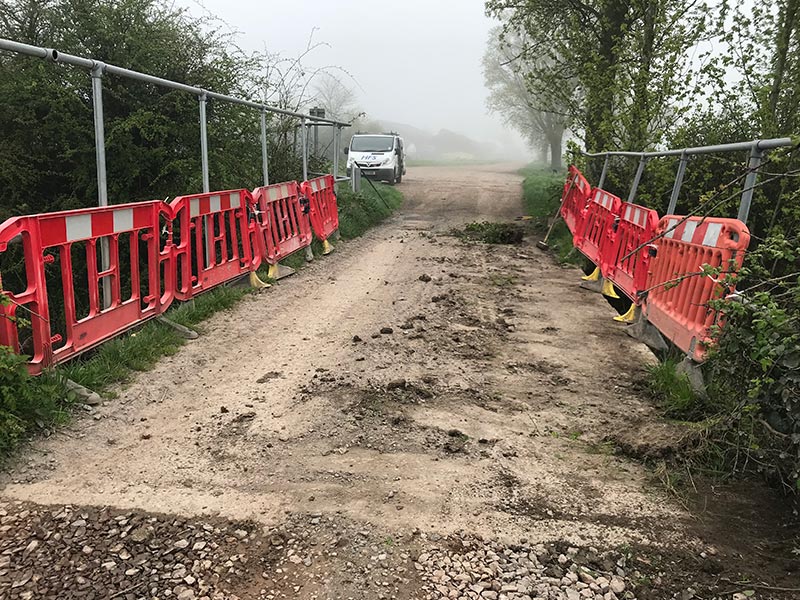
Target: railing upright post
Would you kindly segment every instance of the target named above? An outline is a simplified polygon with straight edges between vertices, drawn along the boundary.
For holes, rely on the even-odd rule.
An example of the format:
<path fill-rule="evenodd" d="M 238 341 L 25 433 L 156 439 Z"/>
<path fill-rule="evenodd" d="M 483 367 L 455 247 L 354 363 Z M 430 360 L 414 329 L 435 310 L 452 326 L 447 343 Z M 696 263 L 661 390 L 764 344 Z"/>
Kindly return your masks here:
<path fill-rule="evenodd" d="M 636 193 L 646 164 L 647 158 L 643 155 L 642 155 L 639 162 L 633 183 L 630 190 L 628 198 L 628 203 L 633 203 L 636 196 Z"/>
<path fill-rule="evenodd" d="M 741 222 L 746 224 L 750 211 L 754 189 L 757 181 L 758 169 L 760 167 L 763 156 L 763 152 L 760 148 L 758 142 L 752 145 L 748 163 L 748 172 L 745 179 L 740 205 L 737 217 Z"/>
<path fill-rule="evenodd" d="M 206 112 L 207 96 L 204 91 L 199 97 L 200 125 L 201 161 L 202 181 L 203 191 L 205 193 L 210 192 L 208 153 L 207 126 L 207 117 Z"/>
<path fill-rule="evenodd" d="M 606 178 L 608 169 L 610 156 L 606 153 L 603 167 L 599 181 L 597 185 L 598 189 L 602 189 Z"/>
<path fill-rule="evenodd" d="M 334 179 L 338 178 L 339 174 L 339 155 L 340 137 L 341 131 L 340 127 L 337 125 L 333 127 L 333 165 Z"/>
<path fill-rule="evenodd" d="M 201 155 L 202 191 L 207 194 L 210 190 L 209 166 L 208 157 L 207 120 L 206 107 L 207 109 L 207 96 L 205 92 L 202 92 L 199 97 L 200 131 Z M 206 258 L 206 265 L 211 266 L 214 256 L 212 216 L 205 216 L 203 220 L 204 222 L 204 231 Z"/>
<path fill-rule="evenodd" d="M 267 125 L 266 120 L 266 110 L 262 109 L 260 117 L 261 133 L 262 166 L 263 178 L 264 187 L 269 185 L 268 156 Z"/>
<path fill-rule="evenodd" d="M 102 80 L 105 64 L 97 62 L 91 70 L 93 114 L 96 156 L 96 166 L 98 193 L 98 206 L 103 207 L 108 206 L 107 175 L 104 136 L 104 115 L 102 91 Z M 110 267 L 110 249 L 108 237 L 102 237 L 100 241 L 101 265 L 100 270 L 105 273 Z M 101 279 L 102 289 L 101 307 L 105 309 L 111 305 L 111 279 L 108 275 Z"/>
<path fill-rule="evenodd" d="M 680 190 L 684 179 L 687 164 L 688 160 L 688 156 L 685 151 L 681 154 L 675 180 L 672 191 L 668 208 L 666 214 L 671 215 L 675 213 Z"/>
<path fill-rule="evenodd" d="M 308 181 L 308 139 L 307 141 L 308 132 L 306 124 L 307 122 L 305 116 L 301 120 L 301 134 L 302 156 L 302 171 L 303 181 Z"/>

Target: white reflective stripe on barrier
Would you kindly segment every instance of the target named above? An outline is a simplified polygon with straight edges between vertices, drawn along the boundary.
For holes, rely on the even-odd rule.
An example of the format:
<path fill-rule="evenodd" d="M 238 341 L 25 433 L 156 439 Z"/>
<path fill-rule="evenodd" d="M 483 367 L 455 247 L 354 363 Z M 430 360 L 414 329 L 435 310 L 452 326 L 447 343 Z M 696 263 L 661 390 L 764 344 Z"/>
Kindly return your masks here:
<path fill-rule="evenodd" d="M 719 239 L 720 234 L 722 230 L 722 223 L 711 223 L 707 225 L 706 232 L 703 239 L 703 245 L 708 246 L 716 247 Z"/>

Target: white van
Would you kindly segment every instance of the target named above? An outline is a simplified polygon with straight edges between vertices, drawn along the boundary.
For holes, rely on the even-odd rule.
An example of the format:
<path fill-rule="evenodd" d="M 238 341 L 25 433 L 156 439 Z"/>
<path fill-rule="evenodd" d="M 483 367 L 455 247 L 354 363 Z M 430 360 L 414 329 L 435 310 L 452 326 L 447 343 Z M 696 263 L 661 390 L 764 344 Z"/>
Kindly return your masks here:
<path fill-rule="evenodd" d="M 402 138 L 395 134 L 354 134 L 351 139 L 349 147 L 343 150 L 348 154 L 347 167 L 347 173 L 349 177 L 354 163 L 360 168 L 362 176 L 381 181 L 386 181 L 391 185 L 401 182 L 406 172 L 405 163 L 405 152 Z"/>

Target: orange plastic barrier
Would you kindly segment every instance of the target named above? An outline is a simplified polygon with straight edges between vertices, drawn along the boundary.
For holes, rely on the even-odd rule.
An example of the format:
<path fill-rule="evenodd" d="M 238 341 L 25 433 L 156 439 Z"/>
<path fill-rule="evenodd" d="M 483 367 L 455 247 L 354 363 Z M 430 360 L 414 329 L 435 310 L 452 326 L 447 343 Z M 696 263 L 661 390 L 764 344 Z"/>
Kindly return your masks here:
<path fill-rule="evenodd" d="M 587 206 L 591 193 L 591 186 L 581 172 L 575 166 L 570 165 L 562 195 L 560 212 L 563 219 L 575 239 L 576 233 L 581 232 Z"/>
<path fill-rule="evenodd" d="M 252 194 L 258 208 L 256 223 L 266 262 L 273 265 L 295 252 L 310 245 L 313 239 L 308 216 L 308 204 L 303 202 L 299 184 L 293 181 L 257 188 Z"/>
<path fill-rule="evenodd" d="M 201 292 L 257 269 L 261 265 L 262 253 L 252 247 L 248 217 L 254 205 L 253 197 L 247 189 L 241 189 L 183 196 L 174 199 L 170 204 L 174 217 L 178 242 L 175 248 L 177 272 L 177 280 L 175 296 L 178 300 L 187 300 Z"/>
<path fill-rule="evenodd" d="M 639 292 L 645 290 L 647 285 L 648 271 L 651 258 L 650 253 L 652 249 L 648 243 L 654 238 L 658 222 L 658 216 L 655 210 L 629 203 L 622 203 L 618 220 L 612 226 L 613 232 L 610 243 L 604 245 L 600 260 L 601 274 L 619 287 L 635 304 L 640 304 Z"/>
<path fill-rule="evenodd" d="M 20 253 L 24 276 L 20 292 L 4 289 L 7 300 L 0 308 L 0 344 L 10 346 L 15 352 L 31 355 L 29 370 L 36 374 L 44 368 L 72 357 L 166 310 L 174 298 L 174 271 L 169 206 L 159 201 L 154 201 L 12 218 L 0 225 L 0 253 Z M 101 265 L 101 244 L 108 244 L 109 265 Z M 165 241 L 160 240 L 162 221 L 165 225 Z M 76 289 L 87 289 L 88 293 L 79 296 Z"/>
<path fill-rule="evenodd" d="M 601 263 L 601 255 L 608 252 L 606 246 L 612 242 L 614 220 L 620 215 L 621 199 L 603 190 L 595 188 L 592 193 L 591 199 L 587 207 L 578 238 L 574 240 L 574 245 L 590 260 L 599 267 Z"/>
<path fill-rule="evenodd" d="M 307 181 L 301 184 L 301 190 L 304 196 L 310 200 L 310 219 L 314 234 L 321 240 L 324 241 L 339 228 L 337 201 L 335 191 L 335 181 L 333 175 L 327 175 Z"/>
<path fill-rule="evenodd" d="M 661 333 L 697 362 L 703 361 L 709 339 L 709 328 L 720 320 L 719 314 L 708 306 L 709 301 L 721 297 L 725 290 L 712 278 L 701 274 L 704 265 L 719 267 L 728 272 L 735 272 L 740 268 L 750 240 L 749 230 L 743 223 L 735 219 L 692 217 L 688 218 L 672 215 L 661 218 L 656 233 L 664 235 L 656 242 L 657 254 L 651 263 L 647 283 L 648 289 L 643 310 L 648 320 L 659 329 Z"/>

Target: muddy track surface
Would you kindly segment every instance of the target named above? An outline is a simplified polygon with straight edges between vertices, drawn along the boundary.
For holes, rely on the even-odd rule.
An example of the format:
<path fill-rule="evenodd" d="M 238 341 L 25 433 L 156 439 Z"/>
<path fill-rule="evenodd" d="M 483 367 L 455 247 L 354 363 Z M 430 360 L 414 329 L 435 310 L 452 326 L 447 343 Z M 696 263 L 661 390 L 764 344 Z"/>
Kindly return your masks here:
<path fill-rule="evenodd" d="M 798 597 L 788 590 L 798 567 L 790 539 L 772 513 L 720 488 L 710 491 L 702 507 L 693 511 L 666 492 L 646 466 L 619 453 L 621 447 L 657 457 L 670 430 L 639 390 L 643 368 L 653 357 L 611 320 L 610 307 L 598 296 L 578 288 L 579 271 L 558 266 L 530 240 L 512 247 L 465 243 L 447 234 L 453 227 L 474 220 L 511 220 L 521 214 L 521 180 L 512 164 L 483 167 L 412 169 L 400 188 L 406 196 L 404 208 L 389 222 L 289 278 L 205 322 L 201 336 L 61 432 L 35 443 L 3 477 L 0 498 L 0 598 L 509 598 L 730 598 L 750 590 L 758 597 Z"/>

